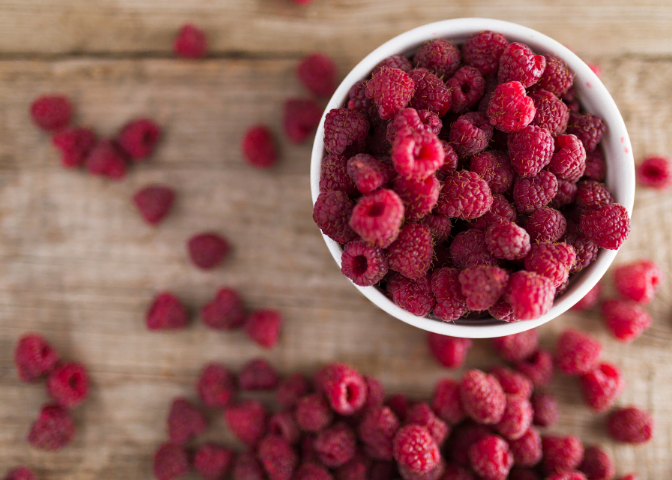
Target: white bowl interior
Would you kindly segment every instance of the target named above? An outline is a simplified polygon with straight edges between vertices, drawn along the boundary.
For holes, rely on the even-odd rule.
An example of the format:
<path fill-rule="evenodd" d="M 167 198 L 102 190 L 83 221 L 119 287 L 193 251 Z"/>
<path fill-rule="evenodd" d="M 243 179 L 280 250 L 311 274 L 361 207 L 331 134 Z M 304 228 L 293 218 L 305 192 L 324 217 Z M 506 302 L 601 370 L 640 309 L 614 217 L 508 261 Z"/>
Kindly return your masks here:
<path fill-rule="evenodd" d="M 493 19 L 475 18 L 459 18 L 425 25 L 401 34 L 382 45 L 367 56 L 348 74 L 338 88 L 328 104 L 317 131 L 312 153 L 310 178 L 313 205 L 319 194 L 319 184 L 321 161 L 325 154 L 323 140 L 325 115 L 332 109 L 343 106 L 352 85 L 368 76 L 372 70 L 381 60 L 396 54 L 410 54 L 427 41 L 438 38 L 443 38 L 459 44 L 478 31 L 490 30 L 503 34 L 509 42 L 520 42 L 529 45 L 536 53 L 553 54 L 564 60 L 575 75 L 574 86 L 585 110 L 604 119 L 607 127 L 602 143 L 607 163 L 606 183 L 616 201 L 624 206 L 631 216 L 635 189 L 635 173 L 632 149 L 623 119 L 614 101 L 601 81 L 578 56 L 558 42 L 534 30 L 512 23 Z M 567 291 L 557 299 L 548 313 L 535 320 L 506 323 L 491 319 L 452 323 L 413 315 L 397 306 L 375 287 L 354 286 L 371 301 L 392 316 L 424 330 L 450 336 L 470 338 L 484 338 L 504 336 L 532 329 L 557 317 L 566 311 L 590 291 L 605 273 L 618 252 L 601 249 L 596 261 L 573 278 Z M 338 243 L 323 235 L 326 244 L 339 267 L 342 253 Z"/>

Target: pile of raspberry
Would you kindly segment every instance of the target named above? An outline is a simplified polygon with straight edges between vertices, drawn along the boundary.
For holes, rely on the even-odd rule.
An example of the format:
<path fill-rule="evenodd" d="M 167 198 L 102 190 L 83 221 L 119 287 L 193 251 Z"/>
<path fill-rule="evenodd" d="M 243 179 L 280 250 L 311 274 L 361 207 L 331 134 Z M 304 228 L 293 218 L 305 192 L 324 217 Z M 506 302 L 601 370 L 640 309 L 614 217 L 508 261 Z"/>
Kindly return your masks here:
<path fill-rule="evenodd" d="M 324 234 L 342 245 L 341 271 L 358 286 L 376 286 L 387 293 L 395 304 L 417 316 L 431 315 L 443 321 L 492 317 L 506 322 L 535 319 L 548 312 L 555 298 L 566 290 L 570 277 L 593 263 L 600 248 L 617 250 L 629 235 L 630 223 L 626 208 L 616 203 L 605 184 L 606 164 L 600 141 L 607 127 L 600 117 L 582 111 L 573 86 L 574 75 L 560 58 L 535 54 L 526 44 L 510 43 L 499 33 L 484 31 L 473 35 L 460 47 L 440 38 L 426 43 L 411 57 L 396 55 L 383 60 L 368 77 L 352 86 L 346 106 L 329 111 L 324 122 L 324 144 L 327 155 L 321 163 L 320 194 L 314 206 L 313 218 Z"/>

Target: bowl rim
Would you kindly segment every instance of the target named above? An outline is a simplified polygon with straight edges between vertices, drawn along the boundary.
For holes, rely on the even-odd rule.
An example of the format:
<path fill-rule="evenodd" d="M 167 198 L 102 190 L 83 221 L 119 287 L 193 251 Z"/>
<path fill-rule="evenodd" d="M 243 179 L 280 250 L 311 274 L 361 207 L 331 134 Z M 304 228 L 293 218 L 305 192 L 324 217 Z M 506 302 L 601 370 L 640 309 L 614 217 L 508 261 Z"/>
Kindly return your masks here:
<path fill-rule="evenodd" d="M 607 170 L 606 182 L 616 201 L 624 206 L 631 218 L 635 192 L 635 168 L 631 144 L 624 121 L 613 99 L 602 82 L 586 63 L 570 50 L 555 40 L 537 31 L 515 23 L 487 18 L 456 18 L 423 25 L 396 36 L 375 49 L 356 65 L 341 83 L 328 103 L 317 130 L 311 156 L 310 180 L 313 205 L 319 195 L 319 184 L 321 161 L 325 154 L 323 138 L 325 117 L 330 110 L 343 106 L 352 85 L 368 76 L 373 68 L 382 60 L 392 55 L 409 52 L 431 39 L 444 38 L 458 43 L 479 31 L 488 30 L 503 34 L 509 42 L 524 42 L 538 53 L 555 55 L 564 60 L 575 76 L 574 85 L 585 109 L 592 113 L 599 109 L 602 118 L 608 118 L 607 129 L 602 143 L 606 150 Z M 423 330 L 449 336 L 469 338 L 491 338 L 523 332 L 544 324 L 564 313 L 586 295 L 605 274 L 619 251 L 601 249 L 595 262 L 578 274 L 567 290 L 555 300 L 549 312 L 537 319 L 507 323 L 478 324 L 466 325 L 415 316 L 399 307 L 375 287 L 361 287 L 351 282 L 361 293 L 382 310 L 400 320 Z M 340 269 L 342 252 L 339 244 L 322 233 L 325 243 Z M 618 160 L 614 158 L 615 152 L 619 154 Z"/>

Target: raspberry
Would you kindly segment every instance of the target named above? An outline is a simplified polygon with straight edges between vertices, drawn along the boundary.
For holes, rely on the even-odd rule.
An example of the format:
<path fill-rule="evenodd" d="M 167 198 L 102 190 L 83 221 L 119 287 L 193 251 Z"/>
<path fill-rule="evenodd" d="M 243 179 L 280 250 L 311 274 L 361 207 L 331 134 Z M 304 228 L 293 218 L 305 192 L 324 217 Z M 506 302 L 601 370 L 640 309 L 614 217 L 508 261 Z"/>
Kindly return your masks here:
<path fill-rule="evenodd" d="M 364 444 L 368 455 L 372 458 L 382 460 L 391 460 L 393 457 L 393 439 L 400 426 L 399 420 L 389 407 L 374 407 L 366 412 L 358 427 L 359 437 Z"/>
<path fill-rule="evenodd" d="M 443 378 L 438 381 L 435 387 L 434 394 L 431 405 L 433 410 L 439 417 L 450 425 L 456 425 L 464 419 L 465 414 L 462 408 L 459 391 L 459 382 L 449 378 Z"/>
<path fill-rule="evenodd" d="M 508 444 L 501 438 L 494 435 L 490 435 L 476 442 L 469 450 L 469 456 L 474 472 L 482 478 L 486 480 L 505 480 L 513 464 L 513 456 L 509 450 Z"/>
<path fill-rule="evenodd" d="M 541 461 L 543 454 L 541 437 L 538 431 L 534 428 L 530 427 L 522 436 L 515 440 L 508 441 L 510 450 L 514 458 L 515 465 L 522 467 L 532 467 L 536 465 Z"/>
<path fill-rule="evenodd" d="M 406 418 L 409 407 L 409 402 L 407 398 L 402 394 L 394 394 L 387 398 L 384 404 L 389 407 L 395 414 L 399 420 L 403 422 Z"/>
<path fill-rule="evenodd" d="M 565 131 L 569 117 L 569 111 L 566 105 L 554 94 L 545 90 L 541 89 L 533 92 L 530 95 L 534 103 L 536 113 L 531 123 L 532 125 L 547 129 L 554 137 Z"/>
<path fill-rule="evenodd" d="M 530 178 L 520 178 L 514 183 L 513 190 L 513 197 L 518 211 L 522 213 L 529 214 L 549 204 L 551 200 L 555 197 L 558 191 L 558 182 L 555 176 L 551 173 L 547 171 L 540 171 L 537 175 Z"/>
<path fill-rule="evenodd" d="M 547 477 L 546 480 L 587 480 L 583 473 L 576 471 L 565 471 L 559 472 Z"/>
<path fill-rule="evenodd" d="M 241 149 L 244 157 L 250 165 L 262 169 L 270 168 L 276 164 L 278 159 L 277 147 L 269 128 L 262 125 L 256 125 L 248 128 L 242 140 Z"/>
<path fill-rule="evenodd" d="M 672 165 L 668 158 L 660 156 L 649 156 L 642 161 L 637 167 L 637 179 L 641 185 L 659 190 L 665 190 L 672 186 Z"/>
<path fill-rule="evenodd" d="M 483 425 L 479 425 L 470 420 L 461 423 L 455 427 L 448 441 L 446 452 L 448 458 L 452 458 L 456 463 L 466 467 L 470 467 L 469 451 L 472 446 L 480 440 L 492 434 L 491 430 L 487 427 Z"/>
<path fill-rule="evenodd" d="M 355 205 L 345 192 L 328 190 L 320 193 L 315 203 L 313 210 L 313 219 L 323 233 L 333 240 L 342 243 L 347 243 L 357 238 L 356 234 L 350 227 L 348 223 Z"/>
<path fill-rule="evenodd" d="M 333 480 L 333 478 L 327 469 L 321 466 L 314 463 L 304 463 L 297 469 L 294 475 L 293 480 Z"/>
<path fill-rule="evenodd" d="M 466 268 L 460 273 L 459 278 L 462 293 L 466 299 L 467 307 L 472 310 L 486 310 L 496 303 L 505 290 L 507 286 L 509 278 L 509 273 L 505 270 L 499 267 L 483 265 Z"/>
<path fill-rule="evenodd" d="M 478 218 L 487 212 L 491 207 L 493 200 L 488 184 L 476 173 L 463 170 L 454 173 L 446 179 L 439 198 L 438 204 L 436 209 L 438 213 L 454 218 L 459 218 L 467 220 Z"/>
<path fill-rule="evenodd" d="M 63 95 L 43 95 L 34 100 L 30 108 L 31 117 L 34 123 L 40 128 L 46 131 L 53 131 L 67 126 L 70 122 L 72 117 L 73 111 L 69 98 Z"/>
<path fill-rule="evenodd" d="M 545 471 L 550 474 L 576 469 L 581 462 L 584 453 L 584 449 L 580 439 L 575 436 L 557 437 L 559 436 L 546 436 L 542 439 L 543 457 L 543 463 Z"/>
<path fill-rule="evenodd" d="M 373 462 L 370 458 L 361 453 L 357 453 L 351 460 L 336 470 L 335 477 L 338 480 L 367 480 L 368 478 L 367 474 Z M 329 477 L 324 476 L 324 480 L 334 480 L 328 472 Z M 315 477 L 310 477 L 303 480 L 311 480 Z M 322 476 L 314 479 L 315 480 L 321 480 Z"/>
<path fill-rule="evenodd" d="M 529 468 L 525 468 L 519 467 L 514 466 L 511 471 L 508 478 L 510 480 L 541 480 L 535 471 Z M 515 459 L 514 464 L 515 466 Z"/>
<path fill-rule="evenodd" d="M 406 135 L 397 135 L 392 146 L 391 155 L 393 164 L 395 169 L 402 177 L 410 179 L 422 180 L 430 176 L 441 167 L 445 158 L 445 153 L 441 144 L 436 136 L 427 132 L 416 132 Z"/>
<path fill-rule="evenodd" d="M 582 213 L 585 212 L 594 211 L 606 205 L 613 203 L 614 199 L 604 183 L 593 181 L 582 181 L 577 184 L 577 192 L 576 203 Z"/>
<path fill-rule="evenodd" d="M 514 317 L 512 307 L 507 302 L 501 299 L 488 309 L 488 313 L 495 319 L 506 322 L 514 322 L 519 320 Z"/>
<path fill-rule="evenodd" d="M 471 227 L 486 231 L 492 224 L 497 223 L 503 220 L 514 222 L 517 220 L 517 214 L 515 209 L 502 194 L 493 194 L 493 203 L 489 211 L 471 223 Z"/>
<path fill-rule="evenodd" d="M 393 55 L 384 59 L 373 69 L 372 74 L 374 74 L 381 70 L 383 67 L 396 68 L 401 70 L 405 72 L 410 72 L 413 68 L 412 64 L 408 57 L 404 55 Z"/>
<path fill-rule="evenodd" d="M 153 465 L 153 471 L 154 477 L 158 480 L 172 480 L 188 473 L 190 469 L 189 458 L 188 452 L 183 447 L 169 443 L 165 443 L 160 446 L 154 454 Z"/>
<path fill-rule="evenodd" d="M 27 440 L 30 445 L 38 449 L 48 451 L 56 451 L 68 445 L 72 440 L 75 434 L 75 426 L 72 418 L 68 410 L 61 406 L 53 404 L 43 405 L 40 411 L 39 415 L 32 425 L 28 434 Z"/>
<path fill-rule="evenodd" d="M 526 88 L 536 83 L 542 76 L 546 67 L 546 58 L 542 55 L 535 55 L 528 46 L 520 43 L 511 43 L 504 50 L 500 58 L 498 74 L 498 81 L 502 83 L 514 81 L 518 81 Z"/>
<path fill-rule="evenodd" d="M 440 449 L 442 447 L 450 432 L 450 428 L 444 421 L 437 417 L 427 403 L 423 402 L 417 402 L 409 411 L 406 420 L 406 424 L 414 424 L 426 427 L 439 447 Z"/>
<path fill-rule="evenodd" d="M 283 128 L 286 136 L 292 143 L 299 144 L 303 142 L 317 127 L 320 123 L 323 112 L 323 108 L 313 100 L 307 99 L 297 99 L 293 98 L 286 101 L 284 105 L 283 118 Z"/>
<path fill-rule="evenodd" d="M 90 174 L 102 176 L 115 180 L 120 180 L 124 178 L 126 174 L 127 168 L 126 158 L 114 141 L 107 139 L 99 141 L 90 151 L 85 161 L 85 167 Z"/>
<path fill-rule="evenodd" d="M 266 432 L 266 419 L 267 415 L 265 410 L 261 403 L 255 400 L 245 400 L 232 405 L 228 405 L 224 411 L 224 417 L 229 428 L 240 441 L 250 447 L 255 446 L 262 438 Z"/>
<path fill-rule="evenodd" d="M 194 468 L 204 480 L 223 480 L 231 469 L 234 459 L 234 451 L 214 444 L 204 444 L 197 449 L 194 459 Z"/>
<path fill-rule="evenodd" d="M 355 110 L 363 114 L 370 122 L 375 118 L 377 118 L 377 110 L 373 101 L 365 96 L 366 84 L 366 80 L 362 80 L 354 84 L 349 91 L 349 99 L 347 105 L 347 109 Z"/>
<path fill-rule="evenodd" d="M 404 213 L 404 207 L 400 198 L 393 190 L 381 189 L 373 193 L 361 197 L 354 208 L 349 223 L 350 227 L 367 242 L 382 248 L 386 248 L 398 237 Z"/>
<path fill-rule="evenodd" d="M 301 83 L 312 93 L 318 96 L 328 98 L 333 94 L 336 88 L 336 74 L 337 70 L 336 65 L 332 59 L 326 54 L 317 52 L 307 55 L 299 64 L 297 68 L 297 75 Z"/>
<path fill-rule="evenodd" d="M 364 376 L 364 379 L 367 385 L 367 398 L 365 404 L 362 409 L 362 412 L 370 408 L 382 406 L 384 404 L 385 396 L 385 391 L 384 387 L 380 381 L 372 377 L 368 376 Z"/>
<path fill-rule="evenodd" d="M 191 24 L 185 24 L 180 30 L 173 44 L 173 51 L 176 56 L 182 58 L 202 58 L 206 56 L 208 48 L 207 39 L 203 31 Z"/>
<path fill-rule="evenodd" d="M 576 184 L 563 180 L 558 180 L 558 191 L 555 196 L 552 200 L 550 204 L 553 208 L 560 208 L 567 205 L 574 203 L 577 193 L 577 188 Z"/>
<path fill-rule="evenodd" d="M 81 166 L 97 142 L 95 133 L 90 128 L 74 127 L 66 127 L 55 133 L 52 137 L 52 143 L 61 153 L 61 163 L 65 168 L 77 167 Z"/>
<path fill-rule="evenodd" d="M 88 379 L 86 369 L 80 364 L 73 362 L 59 364 L 50 374 L 47 381 L 47 392 L 56 403 L 67 408 L 71 409 L 82 403 L 88 395 Z"/>
<path fill-rule="evenodd" d="M 556 175 L 558 179 L 573 182 L 577 181 L 584 173 L 586 154 L 582 143 L 576 136 L 570 134 L 566 135 L 560 135 L 555 138 L 555 150 L 548 167 L 550 171 Z"/>
<path fill-rule="evenodd" d="M 352 367 L 343 363 L 332 363 L 322 368 L 316 375 L 316 384 L 326 395 L 332 409 L 337 413 L 344 416 L 351 415 L 360 409 L 366 401 L 367 391 L 366 383 L 360 373 Z"/>
<path fill-rule="evenodd" d="M 459 318 L 467 312 L 466 299 L 462 294 L 459 279 L 459 270 L 448 267 L 435 270 L 431 276 L 431 291 L 434 296 L 436 304 L 433 311 L 433 315 L 446 322 L 452 321 Z M 458 347 L 459 343 L 454 348 L 454 357 L 450 363 L 460 360 L 460 356 L 466 355 L 466 351 L 462 352 Z M 442 357 L 444 355 L 450 352 L 443 352 Z M 464 347 L 464 341 L 461 346 Z"/>
<path fill-rule="evenodd" d="M 384 120 L 392 118 L 409 104 L 415 89 L 415 83 L 409 74 L 397 68 L 383 67 L 375 73 L 367 83 L 366 90 L 366 96 L 372 99 L 377 107 L 380 118 Z"/>
<path fill-rule="evenodd" d="M 644 331 L 650 327 L 652 323 L 652 319 L 648 312 L 639 305 L 631 301 L 614 299 L 609 299 L 602 303 L 601 311 L 605 324 L 614 337 L 618 340 L 625 343 L 630 343 L 641 335 Z"/>
<path fill-rule="evenodd" d="M 462 48 L 464 61 L 465 64 L 478 68 L 483 76 L 488 76 L 496 74 L 499 68 L 499 61 L 502 54 L 508 45 L 506 38 L 501 34 L 486 30 L 476 33 L 466 40 Z"/>
<path fill-rule="evenodd" d="M 491 369 L 489 373 L 497 379 L 508 398 L 517 397 L 529 399 L 532 393 L 533 387 L 532 382 L 524 375 L 520 373 L 503 366 L 498 366 Z"/>
<path fill-rule="evenodd" d="M 156 225 L 162 221 L 171 209 L 175 195 L 174 191 L 168 187 L 160 185 L 149 185 L 136 192 L 133 197 L 133 201 L 137 208 L 140 214 L 147 223 L 151 225 Z"/>
<path fill-rule="evenodd" d="M 445 154 L 443 166 L 435 172 L 436 177 L 441 181 L 445 181 L 445 180 L 451 173 L 455 171 L 458 165 L 459 160 L 457 155 L 452 147 L 449 143 L 444 140 L 440 140 L 443 149 Z"/>
<path fill-rule="evenodd" d="M 357 188 L 361 193 L 366 194 L 373 192 L 390 181 L 395 175 L 394 170 L 389 166 L 379 161 L 372 156 L 367 154 L 357 154 L 349 159 L 347 163 L 347 174 L 351 177 Z"/>
<path fill-rule="evenodd" d="M 445 462 L 441 456 L 436 466 L 431 470 L 427 472 L 423 473 L 414 472 L 410 468 L 403 466 L 399 466 L 399 473 L 402 479 L 407 480 L 438 480 L 443 479 L 443 474 L 445 470 Z"/>
<path fill-rule="evenodd" d="M 506 405 L 506 398 L 501 386 L 495 377 L 478 370 L 469 370 L 464 375 L 460 384 L 460 396 L 465 413 L 474 420 L 482 424 L 497 424 L 502 418 Z"/>
<path fill-rule="evenodd" d="M 205 365 L 200 374 L 197 384 L 197 390 L 200 398 L 204 405 L 210 408 L 224 408 L 231 400 L 235 392 L 235 381 L 233 376 L 224 365 L 217 363 L 210 363 Z"/>
<path fill-rule="evenodd" d="M 244 323 L 245 317 L 245 313 L 242 305 L 242 301 L 237 291 L 233 288 L 223 287 L 217 291 L 215 298 L 210 302 L 202 307 L 201 312 L 201 316 L 205 325 L 211 328 L 219 330 L 230 330 L 238 328 Z"/>
<path fill-rule="evenodd" d="M 439 134 L 443 126 L 443 124 L 436 113 L 426 110 L 417 110 L 414 108 L 405 108 L 394 117 L 393 121 L 388 123 L 386 137 L 389 142 L 393 143 L 396 137 L 400 135 L 404 136 L 416 133 L 431 133 L 435 135 Z"/>
<path fill-rule="evenodd" d="M 244 326 L 245 331 L 251 339 L 264 348 L 273 348 L 277 343 L 283 321 L 283 317 L 279 311 L 271 309 L 260 309 L 253 312 L 247 319 Z"/>
<path fill-rule="evenodd" d="M 385 255 L 381 249 L 370 245 L 362 241 L 354 241 L 347 244 L 344 249 L 341 259 L 341 272 L 358 286 L 372 286 L 379 282 L 384 278 L 388 271 L 388 265 Z"/>
<path fill-rule="evenodd" d="M 37 480 L 34 474 L 31 470 L 26 467 L 18 467 L 8 472 L 8 473 L 4 480 Z"/>
<path fill-rule="evenodd" d="M 269 480 L 291 480 L 298 463 L 298 457 L 289 444 L 283 438 L 273 435 L 269 435 L 264 438 L 259 445 L 257 455 L 268 476 Z"/>
<path fill-rule="evenodd" d="M 439 448 L 427 428 L 419 425 L 406 425 L 398 430 L 393 441 L 393 451 L 395 459 L 401 467 L 405 467 L 416 473 L 425 473 L 431 471 L 438 463 L 440 456 Z"/>
<path fill-rule="evenodd" d="M 343 423 L 338 423 L 322 430 L 315 439 L 314 446 L 321 463 L 328 467 L 333 468 L 338 467 L 343 465 L 353 458 L 356 452 L 356 436 L 352 429 Z"/>
<path fill-rule="evenodd" d="M 224 237 L 216 233 L 207 232 L 195 235 L 190 238 L 187 244 L 187 248 L 190 259 L 199 268 L 206 270 L 212 269 L 221 263 L 228 255 L 230 249 L 230 245 Z"/>
<path fill-rule="evenodd" d="M 276 401 L 281 408 L 291 408 L 295 406 L 301 398 L 310 392 L 311 387 L 307 379 L 302 375 L 296 372 L 280 382 L 276 392 Z"/>
<path fill-rule="evenodd" d="M 349 195 L 353 195 L 357 193 L 357 189 L 354 182 L 347 172 L 347 162 L 348 158 L 340 155 L 328 155 L 322 160 L 320 181 L 319 186 L 321 192 L 332 190 L 337 191 L 341 191 Z"/>
<path fill-rule="evenodd" d="M 565 233 L 567 226 L 567 222 L 563 214 L 557 210 L 547 207 L 542 207 L 531 214 L 525 224 L 525 229 L 528 233 L 532 242 L 537 243 L 550 243 L 558 241 Z"/>
<path fill-rule="evenodd" d="M 513 184 L 515 174 L 509 158 L 505 153 L 497 151 L 486 151 L 472 156 L 470 160 L 470 171 L 477 173 L 482 178 L 486 181 L 493 194 L 499 194 L 508 192 Z"/>
<path fill-rule="evenodd" d="M 23 336 L 18 340 L 14 354 L 14 360 L 19 378 L 26 382 L 32 382 L 52 372 L 59 360 L 59 356 L 55 349 L 46 342 L 39 334 L 31 333 Z"/>
<path fill-rule="evenodd" d="M 516 260 L 524 258 L 530 252 L 530 238 L 527 232 L 521 227 L 512 222 L 502 219 L 492 224 L 485 232 L 484 240 L 489 252 L 496 257 L 509 260 Z"/>
<path fill-rule="evenodd" d="M 428 343 L 430 351 L 436 360 L 442 365 L 448 368 L 459 368 L 464 362 L 467 353 L 472 344 L 471 340 L 465 338 L 461 338 L 441 335 L 436 333 L 430 332 L 428 335 Z"/>
<path fill-rule="evenodd" d="M 257 459 L 256 453 L 253 451 L 248 451 L 238 455 L 234 463 L 233 470 L 233 478 L 237 480 L 266 480 L 266 476 L 263 468 Z"/>
<path fill-rule="evenodd" d="M 472 107 L 481 99 L 485 92 L 486 85 L 482 74 L 478 69 L 470 66 L 462 66 L 446 83 L 452 97 L 452 103 L 450 110 L 455 113 L 460 113 Z"/>
<path fill-rule="evenodd" d="M 405 208 L 405 217 L 407 221 L 416 221 L 427 217 L 437 204 L 441 188 L 440 181 L 433 175 L 423 180 L 405 179 L 402 177 L 395 178 L 393 186 L 394 190 L 399 196 L 404 204 Z M 436 216 L 431 216 L 440 219 L 444 219 L 444 221 L 438 220 L 438 225 L 435 225 L 441 236 L 448 237 L 450 230 L 450 220 L 448 217 Z M 449 232 L 445 235 L 446 223 Z M 434 232 L 431 225 L 429 225 L 430 229 L 434 235 Z"/>
<path fill-rule="evenodd" d="M 160 137 L 160 129 L 151 119 L 145 118 L 138 118 L 127 123 L 120 131 L 116 139 L 119 146 L 129 158 L 135 161 L 141 161 L 151 155 Z"/>
<path fill-rule="evenodd" d="M 437 113 L 439 117 L 443 117 L 451 107 L 452 101 L 451 96 L 451 92 L 444 82 L 435 75 L 424 68 L 417 68 L 409 72 L 410 77 L 415 83 L 415 90 L 409 104 L 412 108 L 420 110 L 428 110 Z"/>
<path fill-rule="evenodd" d="M 470 112 L 462 115 L 452 124 L 449 138 L 452 147 L 459 157 L 466 157 L 474 155 L 484 150 L 488 146 L 493 134 L 493 128 L 484 114 L 479 112 Z"/>
<path fill-rule="evenodd" d="M 597 148 L 592 152 L 586 155 L 586 167 L 584 173 L 584 177 L 590 179 L 598 181 L 603 181 L 606 175 L 606 163 L 603 152 L 601 148 Z"/>
<path fill-rule="evenodd" d="M 535 387 L 543 387 L 548 385 L 552 380 L 554 374 L 553 363 L 553 357 L 547 350 L 540 349 L 524 360 L 519 362 L 514 366 L 517 370 L 527 376 L 533 383 Z"/>
<path fill-rule="evenodd" d="M 587 153 L 594 151 L 606 130 L 606 126 L 600 117 L 588 113 L 584 114 L 579 114 L 572 112 L 569 117 L 566 133 L 575 135 L 582 143 Z"/>
<path fill-rule="evenodd" d="M 344 155 L 348 156 L 352 153 L 357 153 L 364 148 L 370 126 L 368 121 L 365 116 L 355 110 L 351 110 L 344 108 L 337 108 L 328 112 L 325 118 L 324 127 L 324 145 L 325 149 L 329 154 L 336 155 Z"/>
<path fill-rule="evenodd" d="M 533 120 L 535 116 L 536 110 L 533 99 L 527 96 L 523 86 L 520 82 L 514 81 L 499 84 L 492 93 L 485 112 L 491 124 L 499 130 L 508 133 L 520 131 L 528 126 Z"/>
<path fill-rule="evenodd" d="M 460 52 L 457 46 L 447 40 L 441 39 L 435 39 L 421 46 L 414 57 L 414 63 L 421 67 L 426 68 L 444 80 L 449 78 L 458 70 L 460 63 Z"/>
<path fill-rule="evenodd" d="M 397 239 L 390 245 L 386 251 L 389 268 L 400 273 L 409 279 L 416 280 L 426 275 L 432 262 L 433 252 L 433 246 L 430 228 L 419 224 L 406 224 L 401 230 Z"/>
<path fill-rule="evenodd" d="M 551 162 L 554 149 L 554 140 L 548 130 L 535 126 L 529 125 L 521 130 L 511 133 L 508 138 L 508 150 L 513 168 L 522 178 L 534 177 L 540 173 L 543 168 Z M 554 194 L 549 198 L 553 198 Z"/>
<path fill-rule="evenodd" d="M 600 342 L 587 334 L 573 329 L 566 329 L 558 339 L 556 349 L 556 363 L 559 369 L 564 373 L 568 375 L 582 375 L 587 373 L 597 367 L 602 350 L 602 346 Z"/>
<path fill-rule="evenodd" d="M 392 300 L 396 305 L 414 315 L 421 317 L 428 315 L 437 303 L 432 291 L 433 287 L 428 277 L 421 277 L 416 280 L 410 280 L 398 274 L 388 281 L 387 290 L 392 296 Z"/>
<path fill-rule="evenodd" d="M 167 422 L 170 442 L 177 445 L 183 445 L 196 436 L 204 432 L 207 426 L 207 422 L 203 413 L 193 404 L 184 398 L 176 398 L 172 403 Z"/>
<path fill-rule="evenodd" d="M 146 315 L 146 325 L 149 330 L 169 330 L 182 329 L 186 327 L 189 321 L 188 313 L 178 298 L 170 292 L 162 292 L 155 297 Z"/>
<path fill-rule="evenodd" d="M 619 479 L 620 480 L 639 480 L 639 477 L 635 474 L 631 473 L 629 474 L 624 476 Z"/>
<path fill-rule="evenodd" d="M 511 362 L 520 362 L 530 357 L 537 350 L 539 342 L 538 335 L 536 330 L 528 330 L 528 331 L 492 339 L 492 345 L 496 352 L 505 360 Z"/>
<path fill-rule="evenodd" d="M 241 388 L 248 391 L 261 390 L 272 390 L 276 388 L 279 382 L 279 375 L 273 366 L 263 359 L 258 358 L 251 360 L 244 365 L 238 376 L 238 382 Z"/>
<path fill-rule="evenodd" d="M 527 432 L 531 425 L 534 413 L 530 402 L 525 398 L 517 396 L 506 396 L 506 406 L 501 421 L 495 425 L 495 430 L 508 440 L 515 440 L 520 438 Z"/>
<path fill-rule="evenodd" d="M 578 96 L 576 90 L 572 87 L 571 87 L 560 97 L 568 107 L 570 112 L 579 113 L 582 108 L 578 100 Z"/>
<path fill-rule="evenodd" d="M 662 271 L 656 263 L 650 260 L 640 260 L 635 262 L 617 267 L 614 271 L 614 284 L 619 294 L 625 298 L 641 304 L 646 304 L 650 302 L 659 286 L 662 276 Z"/>
<path fill-rule="evenodd" d="M 527 271 L 536 273 L 549 279 L 557 289 L 566 282 L 568 278 L 570 269 L 574 262 L 576 257 L 573 247 L 564 243 L 552 244 L 548 243 L 532 245 L 530 252 L 525 258 L 524 263 Z"/>
<path fill-rule="evenodd" d="M 545 57 L 546 61 L 546 67 L 541 77 L 537 83 L 536 87 L 547 91 L 559 97 L 563 96 L 572 86 L 574 78 L 574 74 L 569 69 L 565 62 L 557 57 L 549 55 Z"/>
<path fill-rule="evenodd" d="M 321 393 L 314 393 L 305 396 L 299 399 L 296 405 L 295 416 L 297 424 L 301 430 L 309 432 L 319 432 L 330 424 L 333 418 L 333 413 L 330 409 L 327 399 Z"/>
<path fill-rule="evenodd" d="M 611 480 L 615 475 L 615 468 L 608 454 L 599 446 L 587 446 L 584 451 L 584 457 L 578 469 L 583 472 L 588 480 Z"/>
<path fill-rule="evenodd" d="M 572 310 L 581 311 L 585 311 L 590 309 L 594 307 L 597 303 L 599 299 L 602 288 L 601 283 L 598 282 L 584 297 L 571 307 Z"/>
<path fill-rule="evenodd" d="M 549 427 L 555 425 L 559 417 L 559 407 L 555 396 L 550 393 L 541 391 L 533 392 L 531 399 L 531 402 L 534 412 L 533 424 L 542 427 Z"/>
<path fill-rule="evenodd" d="M 630 232 L 630 221 L 627 210 L 621 204 L 613 203 L 603 207 L 599 210 L 587 213 L 581 217 L 580 226 L 581 230 L 587 238 L 600 247 L 612 250 L 618 250 L 622 244 L 627 238 Z"/>
<path fill-rule="evenodd" d="M 599 248 L 596 244 L 581 235 L 566 235 L 564 239 L 565 243 L 573 246 L 576 254 L 576 258 L 573 266 L 570 271 L 572 274 L 582 270 L 594 261 L 596 258 Z"/>

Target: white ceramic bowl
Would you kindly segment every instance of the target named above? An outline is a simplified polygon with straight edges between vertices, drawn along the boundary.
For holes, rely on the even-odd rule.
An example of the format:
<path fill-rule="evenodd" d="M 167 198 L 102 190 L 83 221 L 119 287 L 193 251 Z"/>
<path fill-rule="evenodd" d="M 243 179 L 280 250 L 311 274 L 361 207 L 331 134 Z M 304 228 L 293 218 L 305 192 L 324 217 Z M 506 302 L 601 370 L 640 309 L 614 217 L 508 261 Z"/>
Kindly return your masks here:
<path fill-rule="evenodd" d="M 608 128 L 602 140 L 607 164 L 606 183 L 617 202 L 622 204 L 631 215 L 634 200 L 635 184 L 634 160 L 630 142 L 623 119 L 614 101 L 601 81 L 578 56 L 558 42 L 534 30 L 512 23 L 493 19 L 475 18 L 460 18 L 424 25 L 397 36 L 379 47 L 362 60 L 347 76 L 340 85 L 326 107 L 325 114 L 332 109 L 342 107 L 345 103 L 352 85 L 368 76 L 374 67 L 382 60 L 394 54 L 411 54 L 427 41 L 438 38 L 443 38 L 459 44 L 478 31 L 489 30 L 503 34 L 509 42 L 520 42 L 529 45 L 535 53 L 553 54 L 564 60 L 575 75 L 574 86 L 585 109 L 603 118 Z M 449 323 L 434 319 L 416 316 L 398 307 L 376 287 L 362 287 L 355 285 L 357 289 L 376 305 L 394 317 L 424 330 L 457 337 L 474 338 L 484 338 L 504 336 L 532 329 L 559 316 L 580 300 L 603 276 L 618 252 L 601 249 L 595 262 L 573 278 L 567 291 L 555 301 L 553 306 L 547 314 L 535 320 L 506 323 L 490 319 Z M 311 161 L 311 189 L 313 204 L 318 198 L 321 161 L 325 154 L 323 139 L 324 131 L 324 115 L 316 134 Z M 325 241 L 336 262 L 340 266 L 342 252 L 338 243 L 323 235 Z"/>

